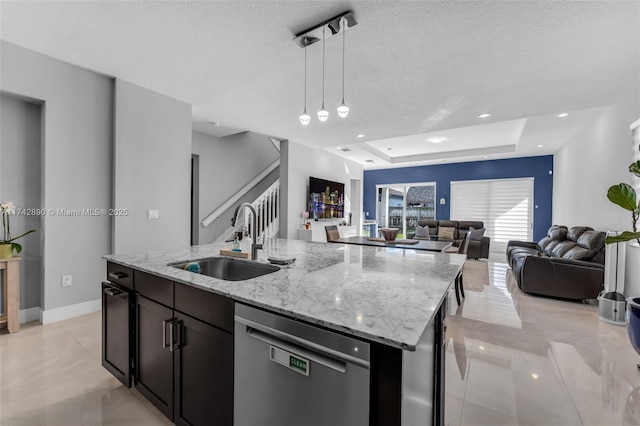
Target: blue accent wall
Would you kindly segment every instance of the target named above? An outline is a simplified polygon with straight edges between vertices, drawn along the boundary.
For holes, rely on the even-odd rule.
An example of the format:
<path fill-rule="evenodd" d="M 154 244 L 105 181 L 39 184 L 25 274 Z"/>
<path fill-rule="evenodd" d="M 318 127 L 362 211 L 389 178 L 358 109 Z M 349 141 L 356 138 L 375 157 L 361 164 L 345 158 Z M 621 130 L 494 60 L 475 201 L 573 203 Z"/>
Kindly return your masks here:
<path fill-rule="evenodd" d="M 383 184 L 429 182 L 436 182 L 436 219 L 441 220 L 450 220 L 450 181 L 520 178 L 529 177 L 534 177 L 534 222 L 533 237 L 536 242 L 544 237 L 548 229 L 552 224 L 553 175 L 548 172 L 553 171 L 553 156 L 542 156 L 457 163 L 364 171 L 363 184 L 363 210 L 370 213 L 366 219 L 374 219 L 376 215 L 376 185 Z M 447 203 L 442 205 L 438 202 L 443 196 Z"/>

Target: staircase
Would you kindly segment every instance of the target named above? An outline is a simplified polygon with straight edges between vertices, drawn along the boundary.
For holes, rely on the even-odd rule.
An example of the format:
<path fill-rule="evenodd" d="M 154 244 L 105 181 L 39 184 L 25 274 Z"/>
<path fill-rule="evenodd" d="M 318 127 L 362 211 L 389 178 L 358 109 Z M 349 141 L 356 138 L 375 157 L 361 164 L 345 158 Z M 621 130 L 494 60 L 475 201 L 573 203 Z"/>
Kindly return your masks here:
<path fill-rule="evenodd" d="M 257 214 L 256 222 L 257 232 L 256 231 L 257 239 L 254 235 L 253 230 L 249 230 L 256 241 L 263 238 L 271 238 L 277 236 L 279 229 L 279 218 L 280 214 L 279 207 L 280 185 L 280 180 L 278 179 L 252 203 L 251 203 L 256 210 Z M 244 228 L 250 229 L 251 220 L 250 219 L 251 212 L 245 208 L 243 220 L 239 222 L 236 227 L 231 226 L 224 231 L 214 242 L 219 243 L 231 240 L 233 239 L 234 232 L 243 230 Z"/>

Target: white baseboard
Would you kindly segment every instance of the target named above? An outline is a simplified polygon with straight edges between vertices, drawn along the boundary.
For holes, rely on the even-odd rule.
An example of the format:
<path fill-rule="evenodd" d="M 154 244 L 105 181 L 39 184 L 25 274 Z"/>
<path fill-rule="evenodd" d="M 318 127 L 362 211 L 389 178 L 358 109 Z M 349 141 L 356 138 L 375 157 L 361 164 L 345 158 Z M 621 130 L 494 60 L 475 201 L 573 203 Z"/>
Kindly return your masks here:
<path fill-rule="evenodd" d="M 42 310 L 40 319 L 43 324 L 46 324 L 64 320 L 78 316 L 100 311 L 102 306 L 101 298 L 76 304 L 53 309 L 46 310 Z"/>
<path fill-rule="evenodd" d="M 41 314 L 41 306 L 31 307 L 32 308 L 21 309 L 19 312 L 19 321 L 22 325 L 22 323 L 30 322 L 40 320 Z"/>

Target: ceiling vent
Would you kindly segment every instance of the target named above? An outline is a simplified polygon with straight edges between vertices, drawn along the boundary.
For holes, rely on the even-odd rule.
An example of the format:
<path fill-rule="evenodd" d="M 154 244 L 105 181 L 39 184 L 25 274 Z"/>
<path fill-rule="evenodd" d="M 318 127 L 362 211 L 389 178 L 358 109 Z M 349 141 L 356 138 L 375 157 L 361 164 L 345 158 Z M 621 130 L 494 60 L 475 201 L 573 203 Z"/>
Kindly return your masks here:
<path fill-rule="evenodd" d="M 345 152 L 349 152 L 352 150 L 348 148 L 340 148 L 341 151 Z"/>

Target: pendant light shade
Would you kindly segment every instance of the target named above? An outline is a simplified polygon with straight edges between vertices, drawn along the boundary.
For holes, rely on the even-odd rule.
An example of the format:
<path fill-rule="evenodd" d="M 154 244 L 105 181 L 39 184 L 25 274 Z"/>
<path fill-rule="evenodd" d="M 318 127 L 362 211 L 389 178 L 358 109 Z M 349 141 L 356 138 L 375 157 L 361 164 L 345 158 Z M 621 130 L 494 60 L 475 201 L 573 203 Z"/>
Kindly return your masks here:
<path fill-rule="evenodd" d="M 305 72 L 304 79 L 304 109 L 303 113 L 299 116 L 300 122 L 301 124 L 305 126 L 309 124 L 311 118 L 306 109 L 306 104 L 307 104 L 306 100 L 307 78 L 307 54 L 306 45 L 304 48 L 305 57 L 304 68 Z"/>
<path fill-rule="evenodd" d="M 318 119 L 322 122 L 323 122 L 327 121 L 329 114 L 329 113 L 325 108 L 323 104 L 322 107 L 317 113 Z"/>
<path fill-rule="evenodd" d="M 302 114 L 301 114 L 299 118 L 302 125 L 306 125 L 305 126 L 309 124 L 311 119 L 310 115 L 306 112 L 306 108 Z"/>
<path fill-rule="evenodd" d="M 343 100 L 341 105 L 337 108 L 337 110 L 339 117 L 344 118 L 346 118 L 347 117 L 349 112 L 349 108 L 344 102 L 344 100 Z"/>
<path fill-rule="evenodd" d="M 342 57 L 342 101 L 340 105 L 337 110 L 339 117 L 344 118 L 348 116 L 349 111 L 349 107 L 345 104 L 344 97 L 344 91 L 345 69 L 345 36 L 347 25 L 347 20 L 344 18 L 342 18 L 342 32 L 343 36 Z"/>

